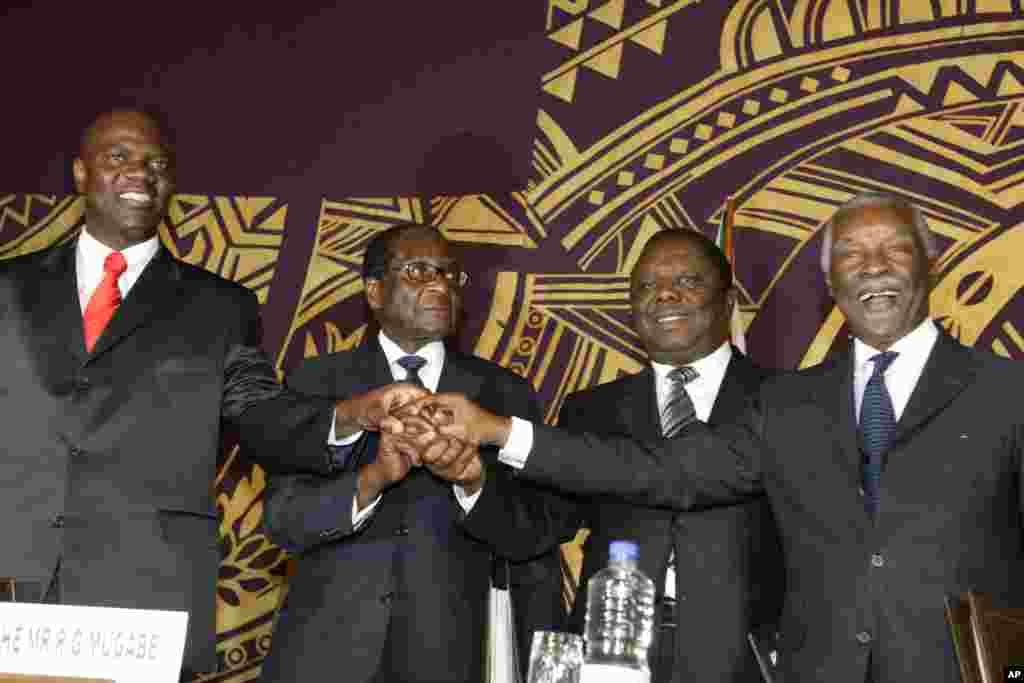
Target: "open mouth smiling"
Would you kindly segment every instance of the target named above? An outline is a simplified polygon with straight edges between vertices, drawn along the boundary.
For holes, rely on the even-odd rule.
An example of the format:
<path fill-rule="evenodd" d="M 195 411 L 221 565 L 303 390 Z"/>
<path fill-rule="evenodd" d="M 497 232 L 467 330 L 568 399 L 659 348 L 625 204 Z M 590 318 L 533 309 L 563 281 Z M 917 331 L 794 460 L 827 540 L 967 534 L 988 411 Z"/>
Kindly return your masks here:
<path fill-rule="evenodd" d="M 120 200 L 125 203 L 133 206 L 146 207 L 152 206 L 155 202 L 153 195 L 142 191 L 128 191 L 117 194 Z"/>

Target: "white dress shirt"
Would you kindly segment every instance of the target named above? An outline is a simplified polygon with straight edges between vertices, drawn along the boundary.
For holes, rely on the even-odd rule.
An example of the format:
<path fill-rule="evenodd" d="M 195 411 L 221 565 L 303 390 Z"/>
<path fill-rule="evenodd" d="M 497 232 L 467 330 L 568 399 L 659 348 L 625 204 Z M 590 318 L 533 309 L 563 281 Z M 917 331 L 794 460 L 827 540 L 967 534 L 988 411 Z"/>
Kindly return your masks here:
<path fill-rule="evenodd" d="M 925 319 L 919 326 L 893 344 L 889 350 L 899 354 L 891 363 L 884 373 L 885 384 L 892 401 L 895 419 L 899 420 L 920 377 L 929 356 L 938 338 L 938 330 L 932 319 Z M 860 408 L 867 383 L 874 370 L 874 363 L 869 359 L 881 352 L 869 346 L 859 339 L 854 339 L 854 389 L 856 418 L 859 425 Z"/>
<path fill-rule="evenodd" d="M 938 337 L 938 331 L 933 320 L 927 319 L 916 328 L 895 343 L 890 349 L 900 353 L 886 372 L 886 384 L 893 401 L 896 418 L 900 418 L 923 370 L 928 357 Z M 533 423 L 513 416 L 510 433 L 505 446 L 499 451 L 499 460 L 516 469 L 524 468 L 532 449 L 533 441 Z M 859 422 L 859 411 L 865 387 L 874 365 L 867 359 L 879 352 L 855 338 L 854 342 L 855 382 L 855 404 Z M 890 376 L 893 381 L 889 383 Z"/>
<path fill-rule="evenodd" d="M 713 352 L 691 364 L 698 374 L 697 378 L 684 386 L 694 405 L 696 416 L 702 422 L 708 421 L 732 356 L 732 346 L 726 342 Z M 499 454 L 499 460 L 518 469 L 523 469 L 533 445 L 533 423 L 513 416 L 510 434 L 506 444 Z M 655 378 L 655 386 L 659 415 L 663 413 L 668 398 L 671 384 L 667 374 L 676 367 L 652 362 Z M 670 554 L 664 589 L 665 597 L 675 598 L 675 585 L 674 556 Z"/>
<path fill-rule="evenodd" d="M 708 421 L 732 355 L 731 344 L 725 343 L 710 354 L 689 365 L 699 374 L 696 378 L 685 385 L 685 389 L 694 405 L 697 419 L 703 422 Z M 663 414 L 671 389 L 672 382 L 667 375 L 677 367 L 651 361 L 651 365 L 655 375 L 655 385 L 659 415 Z"/>
<path fill-rule="evenodd" d="M 104 263 L 106 258 L 113 250 L 90 235 L 87 226 L 81 230 L 76 249 L 76 277 L 80 306 L 83 314 L 93 293 L 105 276 Z M 118 279 L 117 283 L 123 299 L 127 298 L 128 294 L 146 267 L 157 253 L 160 247 L 158 236 L 120 251 L 126 260 L 127 268 Z"/>

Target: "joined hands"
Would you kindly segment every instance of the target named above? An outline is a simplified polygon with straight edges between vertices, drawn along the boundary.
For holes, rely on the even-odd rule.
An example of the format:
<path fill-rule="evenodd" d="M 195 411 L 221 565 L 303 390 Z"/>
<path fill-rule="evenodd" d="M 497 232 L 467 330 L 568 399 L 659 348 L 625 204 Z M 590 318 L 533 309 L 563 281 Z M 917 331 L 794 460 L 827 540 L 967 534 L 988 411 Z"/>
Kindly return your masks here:
<path fill-rule="evenodd" d="M 424 466 L 438 477 L 461 486 L 466 495 L 474 495 L 484 483 L 485 469 L 479 455 L 479 445 L 505 443 L 511 420 L 490 413 L 460 394 L 432 394 L 421 387 L 400 383 L 384 386 L 338 404 L 336 424 L 347 424 L 352 433 L 358 429 L 380 432 L 380 439 L 376 461 L 360 467 L 358 498 L 359 507 L 363 508 L 375 499 L 383 490 L 404 478 L 412 467 Z"/>

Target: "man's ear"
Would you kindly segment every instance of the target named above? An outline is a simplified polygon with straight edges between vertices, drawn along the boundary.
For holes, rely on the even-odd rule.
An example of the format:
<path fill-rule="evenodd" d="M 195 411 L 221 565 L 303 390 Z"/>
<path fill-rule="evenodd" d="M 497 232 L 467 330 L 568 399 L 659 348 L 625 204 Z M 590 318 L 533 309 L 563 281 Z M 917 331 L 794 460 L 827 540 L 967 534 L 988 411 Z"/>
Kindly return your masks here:
<path fill-rule="evenodd" d="M 73 162 L 73 175 L 77 192 L 84 195 L 87 178 L 87 171 L 84 163 L 81 158 L 75 158 Z"/>
<path fill-rule="evenodd" d="M 377 278 L 368 278 L 364 280 L 364 286 L 367 302 L 372 310 L 379 310 L 382 306 L 382 294 L 381 290 L 382 284 L 381 280 Z"/>

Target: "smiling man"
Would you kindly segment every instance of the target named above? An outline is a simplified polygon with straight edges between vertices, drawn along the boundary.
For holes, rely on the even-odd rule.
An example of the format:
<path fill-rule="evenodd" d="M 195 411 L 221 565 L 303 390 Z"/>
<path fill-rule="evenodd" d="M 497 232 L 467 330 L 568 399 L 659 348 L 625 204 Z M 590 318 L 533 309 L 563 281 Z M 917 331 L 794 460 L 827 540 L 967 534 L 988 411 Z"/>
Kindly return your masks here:
<path fill-rule="evenodd" d="M 568 627 L 575 632 L 583 632 L 589 579 L 608 564 L 608 544 L 615 539 L 632 539 L 639 544 L 641 569 L 657 583 L 659 633 L 650 661 L 654 683 L 697 681 L 740 683 L 759 679 L 757 664 L 746 640 L 748 631 L 774 630 L 783 592 L 781 548 L 769 504 L 764 497 L 733 506 L 683 513 L 662 507 L 638 505 L 597 497 L 578 501 L 572 528 L 562 530 L 561 537 L 574 537 L 579 527 L 589 529 L 577 594 Z M 557 422 L 563 429 L 656 440 L 684 427 L 687 420 L 700 420 L 713 425 L 731 421 L 741 413 L 747 399 L 772 372 L 757 367 L 729 343 L 731 314 L 735 301 L 732 268 L 721 250 L 703 234 L 690 230 L 668 230 L 655 234 L 645 245 L 630 277 L 630 301 L 634 327 L 651 362 L 643 371 L 567 396 Z M 486 533 L 498 538 L 507 531 L 497 516 Z M 480 518 L 470 521 L 482 535 Z M 484 492 L 480 505 L 487 504 L 489 492 Z"/>
<path fill-rule="evenodd" d="M 314 468 L 326 462 L 325 445 L 335 406 L 340 418 L 373 426 L 399 398 L 422 394 L 412 387 L 395 388 L 353 401 L 300 400 L 280 388 L 273 367 L 261 350 L 257 298 L 244 287 L 174 258 L 160 243 L 157 232 L 174 188 L 174 154 L 166 133 L 153 116 L 130 108 L 103 113 L 86 130 L 72 168 L 76 185 L 85 198 L 85 227 L 69 242 L 0 263 L 0 409 L 5 427 L 0 446 L 0 519 L 4 519 L 0 575 L 14 578 L 0 587 L 0 600 L 10 600 L 189 611 L 184 678 L 216 670 L 215 615 L 219 525 L 213 490 L 223 422 L 239 434 L 247 457 L 262 464 Z"/>
<path fill-rule="evenodd" d="M 572 630 L 583 631 L 587 599 L 587 580 L 607 565 L 609 543 L 625 537 L 639 542 L 641 567 L 658 585 L 658 635 L 650 663 L 654 683 L 682 683 L 689 681 L 745 682 L 759 679 L 757 664 L 746 640 L 748 631 L 774 631 L 783 592 L 783 570 L 779 540 L 769 504 L 763 497 L 739 505 L 686 513 L 595 498 L 582 505 L 583 526 L 589 528 L 579 589 L 570 622 Z M 672 436 L 694 419 L 715 425 L 736 419 L 748 398 L 772 372 L 756 366 L 730 344 L 730 321 L 735 303 L 732 268 L 717 244 L 692 229 L 657 232 L 645 245 L 630 277 L 630 300 L 634 327 L 651 362 L 643 372 L 567 397 L 558 420 L 565 429 L 652 439 Z"/>
<path fill-rule="evenodd" d="M 912 680 L 958 683 L 960 676 L 944 617 L 944 597 L 971 589 L 994 593 L 997 604 L 1024 605 L 1024 499 L 1024 415 L 1015 399 L 1024 383 L 1021 364 L 961 345 L 930 320 L 928 298 L 935 251 L 923 217 L 916 207 L 893 195 L 865 194 L 841 207 L 825 226 L 823 263 L 831 292 L 849 324 L 853 339 L 836 356 L 817 366 L 767 380 L 738 423 L 710 429 L 700 422 L 692 423 L 677 437 L 657 442 L 572 434 L 542 425 L 498 417 L 457 396 L 430 397 L 413 407 L 437 422 L 440 434 L 504 446 L 501 458 L 534 479 L 572 491 L 682 509 L 702 509 L 768 494 L 782 538 L 787 569 L 785 601 L 780 622 L 779 679 L 789 682 L 885 683 Z M 422 456 L 429 462 L 445 461 L 453 451 L 440 441 Z"/>

